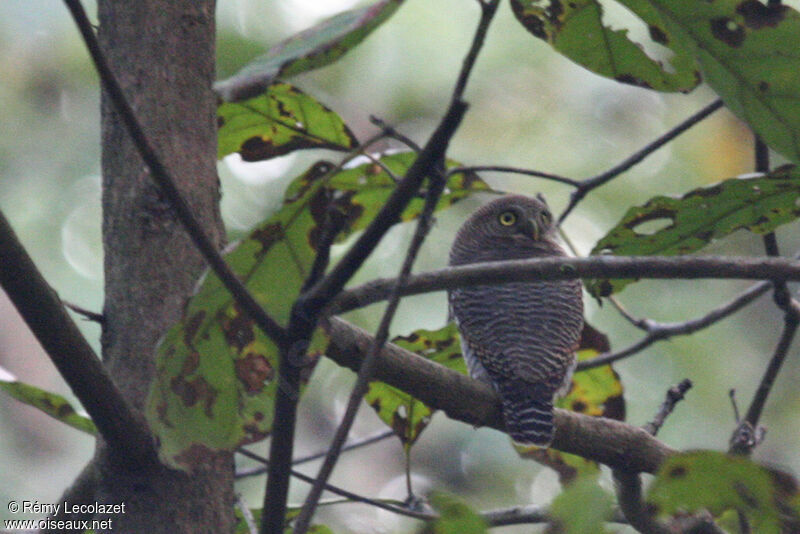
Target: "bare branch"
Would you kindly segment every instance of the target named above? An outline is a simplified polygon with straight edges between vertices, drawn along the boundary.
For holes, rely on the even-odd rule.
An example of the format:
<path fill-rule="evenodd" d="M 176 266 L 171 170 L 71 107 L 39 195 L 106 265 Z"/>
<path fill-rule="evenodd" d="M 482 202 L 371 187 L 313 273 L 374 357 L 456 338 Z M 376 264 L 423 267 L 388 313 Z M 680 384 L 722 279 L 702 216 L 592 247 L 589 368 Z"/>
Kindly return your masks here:
<path fill-rule="evenodd" d="M 705 328 L 729 316 L 747 305 L 768 291 L 772 286 L 772 282 L 760 282 L 751 286 L 729 302 L 714 309 L 705 315 L 691 320 L 675 323 L 660 323 L 646 319 L 637 320 L 631 317 L 633 323 L 647 331 L 647 335 L 639 341 L 628 347 L 617 352 L 601 354 L 592 359 L 579 362 L 577 369 L 581 370 L 606 365 L 640 352 L 653 343 L 679 335 L 688 335 Z"/>
<path fill-rule="evenodd" d="M 138 464 L 156 461 L 152 438 L 143 421 L 136 416 L 67 312 L 58 296 L 43 277 L 19 241 L 4 215 L 0 213 L 0 285 L 5 291 L 62 376 L 95 423 L 100 433 L 120 461 Z"/>
<path fill-rule="evenodd" d="M 749 455 L 758 443 L 759 428 L 758 423 L 767 400 L 777 376 L 780 371 L 800 323 L 800 303 L 791 298 L 786 310 L 784 320 L 784 326 L 781 336 L 745 417 L 734 432 L 731 444 L 730 453 Z M 752 436 L 752 438 L 742 439 L 742 436 Z"/>
<path fill-rule="evenodd" d="M 391 344 L 387 344 L 379 355 L 375 377 L 406 392 L 433 408 L 442 410 L 451 418 L 476 426 L 486 426 L 505 431 L 499 396 L 490 387 Z M 582 456 L 613 467 L 651 473 L 655 472 L 664 460 L 675 451 L 654 438 L 644 430 L 615 420 L 592 417 L 556 408 L 555 413 L 556 431 L 553 443 L 554 448 Z M 325 321 L 323 327 L 331 338 L 327 356 L 340 365 L 357 370 L 363 356 L 372 344 L 373 338 L 368 333 L 334 316 Z"/>
<path fill-rule="evenodd" d="M 702 109 L 632 155 L 619 164 L 596 176 L 583 181 L 572 194 L 568 205 L 559 218 L 559 224 L 563 221 L 581 200 L 591 191 L 603 185 L 623 173 L 672 140 L 693 126 L 724 105 L 721 99 L 717 99 Z"/>
<path fill-rule="evenodd" d="M 470 166 L 456 167 L 448 170 L 448 175 L 465 172 L 497 172 L 518 174 L 523 175 L 537 177 L 561 183 L 575 187 L 579 186 L 581 182 L 566 177 L 545 172 L 521 168 L 507 166 L 487 165 L 482 166 Z"/>
<path fill-rule="evenodd" d="M 420 273 L 410 277 L 403 291 L 404 296 L 477 285 L 493 285 L 511 282 L 545 281 L 584 278 L 717 279 L 764 279 L 794 281 L 800 280 L 800 261 L 785 258 L 724 257 L 718 256 L 593 256 L 585 258 L 546 258 L 473 264 Z M 327 314 L 339 314 L 385 300 L 394 284 L 394 279 L 377 279 L 366 284 L 343 292 L 336 297 L 327 310 Z"/>
<path fill-rule="evenodd" d="M 371 505 L 397 514 L 423 520 L 428 520 L 433 519 L 437 516 L 411 510 L 357 494 L 336 486 L 326 483 L 324 489 L 355 502 Z M 265 458 L 241 447 L 237 452 L 269 466 L 269 461 Z M 300 480 L 309 484 L 313 484 L 315 479 L 291 468 L 290 474 Z"/>
<path fill-rule="evenodd" d="M 667 392 L 666 397 L 659 410 L 652 421 L 642 427 L 651 435 L 656 436 L 658 432 L 663 425 L 667 417 L 671 414 L 678 402 L 680 402 L 688 391 L 693 385 L 690 379 L 684 379 L 678 384 L 670 388 Z"/>
<path fill-rule="evenodd" d="M 395 435 L 392 430 L 385 430 L 369 436 L 349 442 L 342 448 L 343 452 L 353 450 L 373 444 L 382 441 Z M 253 468 L 237 470 L 235 477 L 237 479 L 260 475 L 267 472 L 267 468 L 263 466 Z M 299 465 L 313 461 L 324 457 L 328 449 L 294 459 L 291 465 Z"/>

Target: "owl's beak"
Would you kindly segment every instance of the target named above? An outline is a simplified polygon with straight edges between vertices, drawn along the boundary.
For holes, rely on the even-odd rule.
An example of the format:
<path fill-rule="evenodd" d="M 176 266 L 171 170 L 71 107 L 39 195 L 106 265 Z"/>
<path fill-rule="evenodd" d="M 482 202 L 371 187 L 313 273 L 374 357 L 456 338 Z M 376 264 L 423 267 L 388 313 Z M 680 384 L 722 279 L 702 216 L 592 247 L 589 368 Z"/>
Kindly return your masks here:
<path fill-rule="evenodd" d="M 541 230 L 538 221 L 534 219 L 527 219 L 525 227 L 526 233 L 536 241 L 539 241 L 540 237 Z"/>

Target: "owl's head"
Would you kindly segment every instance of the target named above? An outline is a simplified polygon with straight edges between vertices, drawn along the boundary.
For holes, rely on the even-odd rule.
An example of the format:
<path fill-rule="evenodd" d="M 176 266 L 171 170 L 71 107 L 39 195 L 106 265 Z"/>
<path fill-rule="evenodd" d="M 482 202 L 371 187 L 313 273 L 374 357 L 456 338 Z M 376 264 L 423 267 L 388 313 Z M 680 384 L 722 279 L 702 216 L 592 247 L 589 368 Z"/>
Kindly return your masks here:
<path fill-rule="evenodd" d="M 450 255 L 450 265 L 456 265 L 487 261 L 496 261 L 553 255 L 563 255 L 563 251 L 556 242 L 556 227 L 551 213 L 543 196 L 539 195 L 535 198 L 518 195 L 508 195 L 489 202 L 478 209 L 462 226 L 456 236 Z"/>

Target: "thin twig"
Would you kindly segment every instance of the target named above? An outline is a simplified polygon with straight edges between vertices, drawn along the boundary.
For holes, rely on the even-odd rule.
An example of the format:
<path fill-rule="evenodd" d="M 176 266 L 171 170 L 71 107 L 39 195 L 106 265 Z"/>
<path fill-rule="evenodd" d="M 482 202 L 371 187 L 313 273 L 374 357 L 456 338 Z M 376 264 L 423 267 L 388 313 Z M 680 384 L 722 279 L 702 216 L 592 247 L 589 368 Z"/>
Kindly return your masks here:
<path fill-rule="evenodd" d="M 724 105 L 721 99 L 717 99 L 658 138 L 653 141 L 614 167 L 594 177 L 584 180 L 571 195 L 570 202 L 559 218 L 559 224 L 563 221 L 581 200 L 591 191 L 601 186 L 626 171 L 669 142 L 720 108 Z"/>
<path fill-rule="evenodd" d="M 353 450 L 379 442 L 395 435 L 394 431 L 390 430 L 385 430 L 369 436 L 349 442 L 342 448 L 343 452 Z M 263 466 L 247 469 L 236 470 L 235 478 L 238 479 L 260 475 L 267 472 L 266 461 Z M 299 465 L 313 461 L 324 457 L 327 453 L 327 449 L 293 460 L 292 465 Z"/>
<path fill-rule="evenodd" d="M 242 309 L 276 344 L 281 345 L 286 341 L 286 331 L 266 313 L 228 266 L 211 240 L 195 217 L 168 170 L 151 144 L 115 76 L 111 70 L 102 51 L 86 14 L 79 0 L 64 0 L 74 19 L 93 61 L 104 88 L 115 108 L 155 182 L 160 186 L 162 192 L 195 245 Z"/>
<path fill-rule="evenodd" d="M 415 152 L 419 153 L 422 149 L 415 141 L 400 132 L 393 126 L 387 123 L 382 119 L 373 115 L 370 115 L 370 122 L 381 129 L 386 136 L 393 138 L 401 142 Z"/>
<path fill-rule="evenodd" d="M 791 298 L 786 310 L 784 320 L 784 327 L 777 345 L 748 410 L 744 418 L 740 423 L 732 438 L 731 453 L 748 455 L 760 441 L 758 438 L 760 433 L 758 423 L 769 395 L 785 359 L 800 323 L 800 303 Z M 737 436 L 749 436 L 753 435 L 753 439 L 738 439 Z"/>
<path fill-rule="evenodd" d="M 80 315 L 85 319 L 89 321 L 97 323 L 102 325 L 105 321 L 103 314 L 92 311 L 73 303 L 66 301 L 62 301 L 65 307 L 76 313 Z"/>
<path fill-rule="evenodd" d="M 4 215 L 0 213 L 0 285 L 7 294 L 68 385 L 86 410 L 111 450 L 119 460 L 137 465 L 156 461 L 152 438 L 144 423 L 135 414 L 106 371 L 102 363 L 87 342 L 64 307 L 58 296 L 43 277 L 18 239 Z"/>
<path fill-rule="evenodd" d="M 658 432 L 663 425 L 666 419 L 673 411 L 678 402 L 684 399 L 684 396 L 693 385 L 690 379 L 684 379 L 678 384 L 672 387 L 668 390 L 664 401 L 652 421 L 647 423 L 643 427 L 649 434 L 656 436 Z"/>
<path fill-rule="evenodd" d="M 455 167 L 448 170 L 448 175 L 464 172 L 495 172 L 510 173 L 536 177 L 558 182 L 575 187 L 579 187 L 581 182 L 570 178 L 550 173 L 528 169 L 508 166 L 487 165 L 481 166 L 471 166 Z"/>
<path fill-rule="evenodd" d="M 372 499 L 349 491 L 334 485 L 326 484 L 324 489 L 355 502 L 371 505 L 397 514 L 417 519 L 428 520 L 433 519 L 437 516 L 411 510 L 384 502 L 380 500 Z M 237 452 L 242 454 L 247 457 L 262 463 L 269 466 L 269 462 L 266 458 L 241 447 Z M 290 472 L 291 476 L 309 484 L 313 484 L 315 479 L 301 472 L 291 469 Z"/>
<path fill-rule="evenodd" d="M 609 364 L 628 357 L 641 351 L 656 342 L 680 335 L 689 335 L 714 324 L 740 310 L 767 292 L 772 286 L 772 282 L 760 282 L 754 284 L 730 301 L 697 318 L 677 323 L 660 323 L 646 319 L 636 319 L 631 316 L 632 322 L 647 332 L 646 336 L 629 347 L 613 353 L 600 354 L 596 358 L 579 362 L 578 369 L 582 370 Z"/>

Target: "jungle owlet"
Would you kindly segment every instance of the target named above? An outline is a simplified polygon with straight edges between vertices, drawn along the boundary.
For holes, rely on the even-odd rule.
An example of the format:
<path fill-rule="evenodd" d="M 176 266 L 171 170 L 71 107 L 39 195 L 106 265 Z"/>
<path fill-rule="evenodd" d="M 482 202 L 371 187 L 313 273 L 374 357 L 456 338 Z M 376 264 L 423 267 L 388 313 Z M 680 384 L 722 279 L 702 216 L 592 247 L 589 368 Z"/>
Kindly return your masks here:
<path fill-rule="evenodd" d="M 501 397 L 507 430 L 514 441 L 526 445 L 549 446 L 554 436 L 553 411 L 554 395 L 565 393 L 570 384 L 583 323 L 582 285 L 578 279 L 547 282 L 515 282 L 491 286 L 476 286 L 449 290 L 450 308 L 461 334 L 463 353 L 471 376 L 492 385 Z M 556 241 L 556 227 L 543 197 L 531 198 L 517 195 L 501 197 L 479 208 L 458 231 L 450 253 L 450 265 L 455 266 L 473 263 L 567 255 Z"/>

